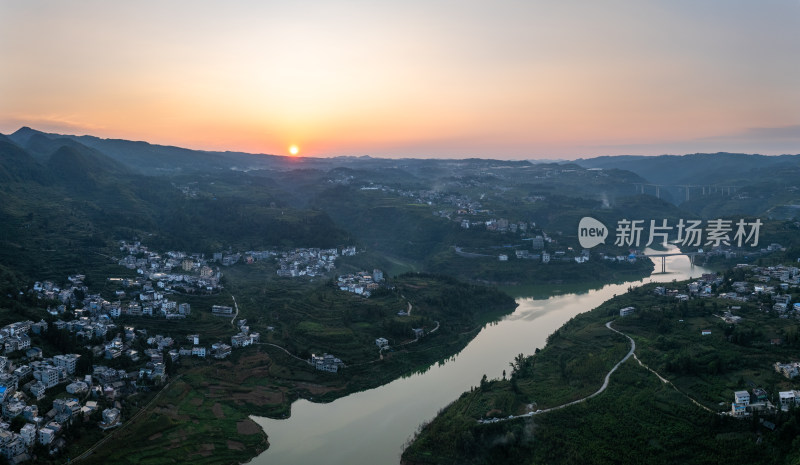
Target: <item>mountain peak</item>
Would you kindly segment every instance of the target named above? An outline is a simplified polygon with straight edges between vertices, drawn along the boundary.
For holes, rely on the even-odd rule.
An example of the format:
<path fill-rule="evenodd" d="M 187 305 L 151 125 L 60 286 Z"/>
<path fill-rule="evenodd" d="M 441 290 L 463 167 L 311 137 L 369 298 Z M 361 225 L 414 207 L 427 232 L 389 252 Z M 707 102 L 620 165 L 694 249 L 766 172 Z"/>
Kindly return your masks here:
<path fill-rule="evenodd" d="M 19 129 L 13 133 L 8 136 L 13 142 L 22 147 L 26 146 L 31 137 L 36 135 L 40 135 L 47 136 L 47 134 L 43 132 L 33 129 L 27 126 L 24 126 Z"/>

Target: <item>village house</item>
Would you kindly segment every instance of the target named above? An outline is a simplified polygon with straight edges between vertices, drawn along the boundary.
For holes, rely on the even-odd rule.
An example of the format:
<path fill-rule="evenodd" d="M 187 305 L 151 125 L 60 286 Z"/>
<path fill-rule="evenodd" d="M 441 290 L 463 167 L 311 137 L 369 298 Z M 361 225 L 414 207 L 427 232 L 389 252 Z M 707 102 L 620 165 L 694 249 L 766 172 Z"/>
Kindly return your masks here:
<path fill-rule="evenodd" d="M 793 405 L 800 406 L 800 390 L 791 390 L 789 391 L 783 391 L 779 392 L 779 401 L 781 410 L 787 411 Z"/>
<path fill-rule="evenodd" d="M 233 308 L 229 306 L 213 305 L 212 308 L 212 314 L 215 316 L 231 317 L 234 313 Z"/>
<path fill-rule="evenodd" d="M 742 416 L 746 414 L 748 405 L 750 404 L 750 394 L 746 391 L 735 391 L 734 394 L 734 402 L 732 403 L 732 407 L 731 414 L 735 416 Z"/>
<path fill-rule="evenodd" d="M 623 317 L 630 315 L 634 313 L 635 309 L 634 307 L 626 307 L 621 309 L 620 308 L 619 314 L 622 318 Z"/>
<path fill-rule="evenodd" d="M 317 370 L 335 373 L 346 365 L 341 360 L 332 355 L 326 353 L 321 356 L 314 355 L 313 353 L 308 361 L 308 363 L 315 367 Z"/>
<path fill-rule="evenodd" d="M 220 342 L 212 344 L 211 348 L 212 354 L 213 352 L 215 358 L 219 359 L 223 359 L 227 357 L 231 354 L 232 347 L 230 345 Z"/>
<path fill-rule="evenodd" d="M 121 425 L 121 413 L 118 409 L 114 408 L 109 408 L 102 411 L 102 420 L 99 424 L 100 428 L 105 430 Z"/>
<path fill-rule="evenodd" d="M 792 379 L 796 377 L 800 374 L 800 362 L 792 362 L 785 364 L 781 364 L 780 362 L 776 362 L 774 366 L 775 371 L 781 374 L 787 378 Z"/>

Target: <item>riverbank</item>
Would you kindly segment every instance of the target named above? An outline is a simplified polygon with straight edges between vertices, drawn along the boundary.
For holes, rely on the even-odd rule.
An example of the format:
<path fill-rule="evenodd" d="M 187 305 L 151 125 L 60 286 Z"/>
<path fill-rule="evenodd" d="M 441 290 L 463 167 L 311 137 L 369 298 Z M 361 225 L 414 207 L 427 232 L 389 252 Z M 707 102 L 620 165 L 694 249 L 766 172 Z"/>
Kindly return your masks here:
<path fill-rule="evenodd" d="M 434 365 L 424 372 L 401 378 L 383 386 L 344 397 L 330 403 L 320 404 L 301 399 L 292 404 L 292 417 L 280 420 L 253 417 L 269 435 L 271 447 L 251 462 L 260 465 L 291 465 L 299 463 L 319 463 L 349 465 L 371 465 L 375 463 L 398 463 L 404 446 L 421 423 L 429 421 L 445 406 L 452 402 L 460 393 L 474 389 L 483 374 L 489 379 L 502 378 L 503 369 L 510 373 L 509 363 L 520 353 L 529 354 L 545 346 L 547 338 L 568 320 L 626 292 L 630 286 L 642 286 L 642 281 L 632 281 L 619 284 L 610 284 L 576 293 L 564 293 L 543 299 L 517 298 L 518 307 L 512 314 L 483 327 L 475 338 L 456 356 Z M 685 256 L 668 257 L 668 274 L 654 274 L 644 281 L 672 282 L 709 272 L 702 267 L 691 267 Z M 630 349 L 620 336 L 620 358 Z M 597 384 L 587 389 L 587 394 L 603 382 L 600 378 Z M 610 332 L 603 326 L 600 330 L 607 338 Z M 359 448 L 352 447 L 353 441 L 358 441 Z"/>
<path fill-rule="evenodd" d="M 654 285 L 647 285 L 618 296 L 587 313 L 571 319 L 549 337 L 547 346 L 533 356 L 514 359 L 509 379 L 483 380 L 478 387 L 466 392 L 422 428 L 403 453 L 404 464 L 573 463 L 639 463 L 645 455 L 650 463 L 705 463 L 709 461 L 737 463 L 794 463 L 800 451 L 782 438 L 796 436 L 796 413 L 773 414 L 760 423 L 758 416 L 751 420 L 741 420 L 717 413 L 729 410 L 734 391 L 763 386 L 769 395 L 777 398 L 777 391 L 796 388 L 795 384 L 771 370 L 774 361 L 792 357 L 797 348 L 769 343 L 796 324 L 761 311 L 757 305 L 743 303 L 736 313 L 745 319 L 736 325 L 728 324 L 715 313 L 724 302 L 702 297 L 684 303 L 654 294 Z M 585 393 L 596 389 L 601 375 L 620 352 L 615 342 L 629 337 L 636 341 L 634 361 L 628 360 L 611 376 L 607 391 L 593 397 Z M 611 317 L 619 334 L 600 333 L 604 321 Z M 619 318 L 619 309 L 630 306 L 637 308 L 632 316 Z M 684 288 L 686 283 L 675 283 L 669 287 Z"/>
<path fill-rule="evenodd" d="M 147 412 L 126 428 L 126 434 L 148 440 L 141 442 L 110 441 L 86 459 L 85 463 L 160 463 L 190 459 L 195 463 L 228 463 L 248 461 L 268 447 L 268 435 L 248 416 L 255 415 L 276 418 L 291 417 L 292 403 L 301 398 L 317 402 L 326 402 L 389 383 L 393 380 L 427 370 L 433 364 L 445 362 L 469 344 L 483 325 L 512 312 L 516 306 L 514 300 L 501 292 L 481 286 L 461 283 L 451 278 L 414 273 L 393 280 L 394 289 L 376 297 L 374 301 L 323 287 L 308 296 L 321 308 L 318 315 L 301 306 L 305 318 L 287 327 L 295 329 L 272 343 L 269 335 L 262 343 L 236 350 L 225 360 L 187 360 L 180 369 L 181 380 L 167 386 Z M 304 346 L 333 347 L 331 352 L 346 362 L 335 374 L 317 370 L 295 351 Z M 236 294 L 240 314 L 259 324 L 252 308 L 247 309 L 248 294 L 241 298 Z M 374 338 L 381 335 L 391 337 L 393 347 L 380 354 Z M 397 310 L 408 310 L 411 302 L 414 315 L 398 317 Z M 411 327 L 425 328 L 425 334 L 415 339 Z M 339 302 L 340 298 L 360 304 L 347 306 Z M 293 347 L 288 350 L 286 341 L 292 341 Z M 291 314 L 283 312 L 283 322 Z"/>
<path fill-rule="evenodd" d="M 595 256 L 589 261 L 578 263 L 573 259 L 552 258 L 549 263 L 543 263 L 539 260 L 518 259 L 511 252 L 506 256 L 506 260 L 500 261 L 496 255 L 484 256 L 477 254 L 467 256 L 454 250 L 450 250 L 431 257 L 426 263 L 426 268 L 434 272 L 456 277 L 463 280 L 508 288 L 533 289 L 533 293 L 516 293 L 512 295 L 540 296 L 545 294 L 541 293 L 542 286 L 585 286 L 592 283 L 610 283 L 641 279 L 649 275 L 654 269 L 653 262 L 649 260 L 625 261 L 621 262 L 604 260 Z"/>

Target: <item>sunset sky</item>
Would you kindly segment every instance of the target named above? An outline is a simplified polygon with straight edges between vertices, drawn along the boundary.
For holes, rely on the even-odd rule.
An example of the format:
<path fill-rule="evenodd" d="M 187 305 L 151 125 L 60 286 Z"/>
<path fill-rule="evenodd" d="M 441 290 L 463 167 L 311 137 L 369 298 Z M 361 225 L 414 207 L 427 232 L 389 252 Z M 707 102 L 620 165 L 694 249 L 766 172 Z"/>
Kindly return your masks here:
<path fill-rule="evenodd" d="M 730 151 L 767 154 L 800 153 L 800 1 L 679 0 L 581 1 L 564 0 L 490 1 L 381 0 L 349 1 L 74 1 L 0 0 L 0 132 L 8 134 L 23 126 L 53 132 L 139 140 L 199 149 L 230 150 L 285 155 L 293 144 L 306 156 L 363 155 L 394 157 L 572 158 L 608 154 L 650 154 Z"/>

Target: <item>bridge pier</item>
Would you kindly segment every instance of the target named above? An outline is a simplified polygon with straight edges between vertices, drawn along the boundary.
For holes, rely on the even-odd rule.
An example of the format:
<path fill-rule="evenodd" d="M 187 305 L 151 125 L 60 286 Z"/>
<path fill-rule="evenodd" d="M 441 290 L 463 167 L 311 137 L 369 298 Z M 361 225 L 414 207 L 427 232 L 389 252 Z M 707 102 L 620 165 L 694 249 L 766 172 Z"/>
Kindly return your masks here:
<path fill-rule="evenodd" d="M 677 252 L 673 253 L 640 254 L 640 256 L 648 257 L 653 260 L 654 264 L 657 264 L 656 259 L 659 258 L 661 259 L 661 273 L 666 273 L 666 257 L 671 256 L 685 255 L 689 258 L 690 264 L 692 268 L 694 267 L 695 257 L 698 255 L 702 255 L 702 253 L 696 252 Z"/>

